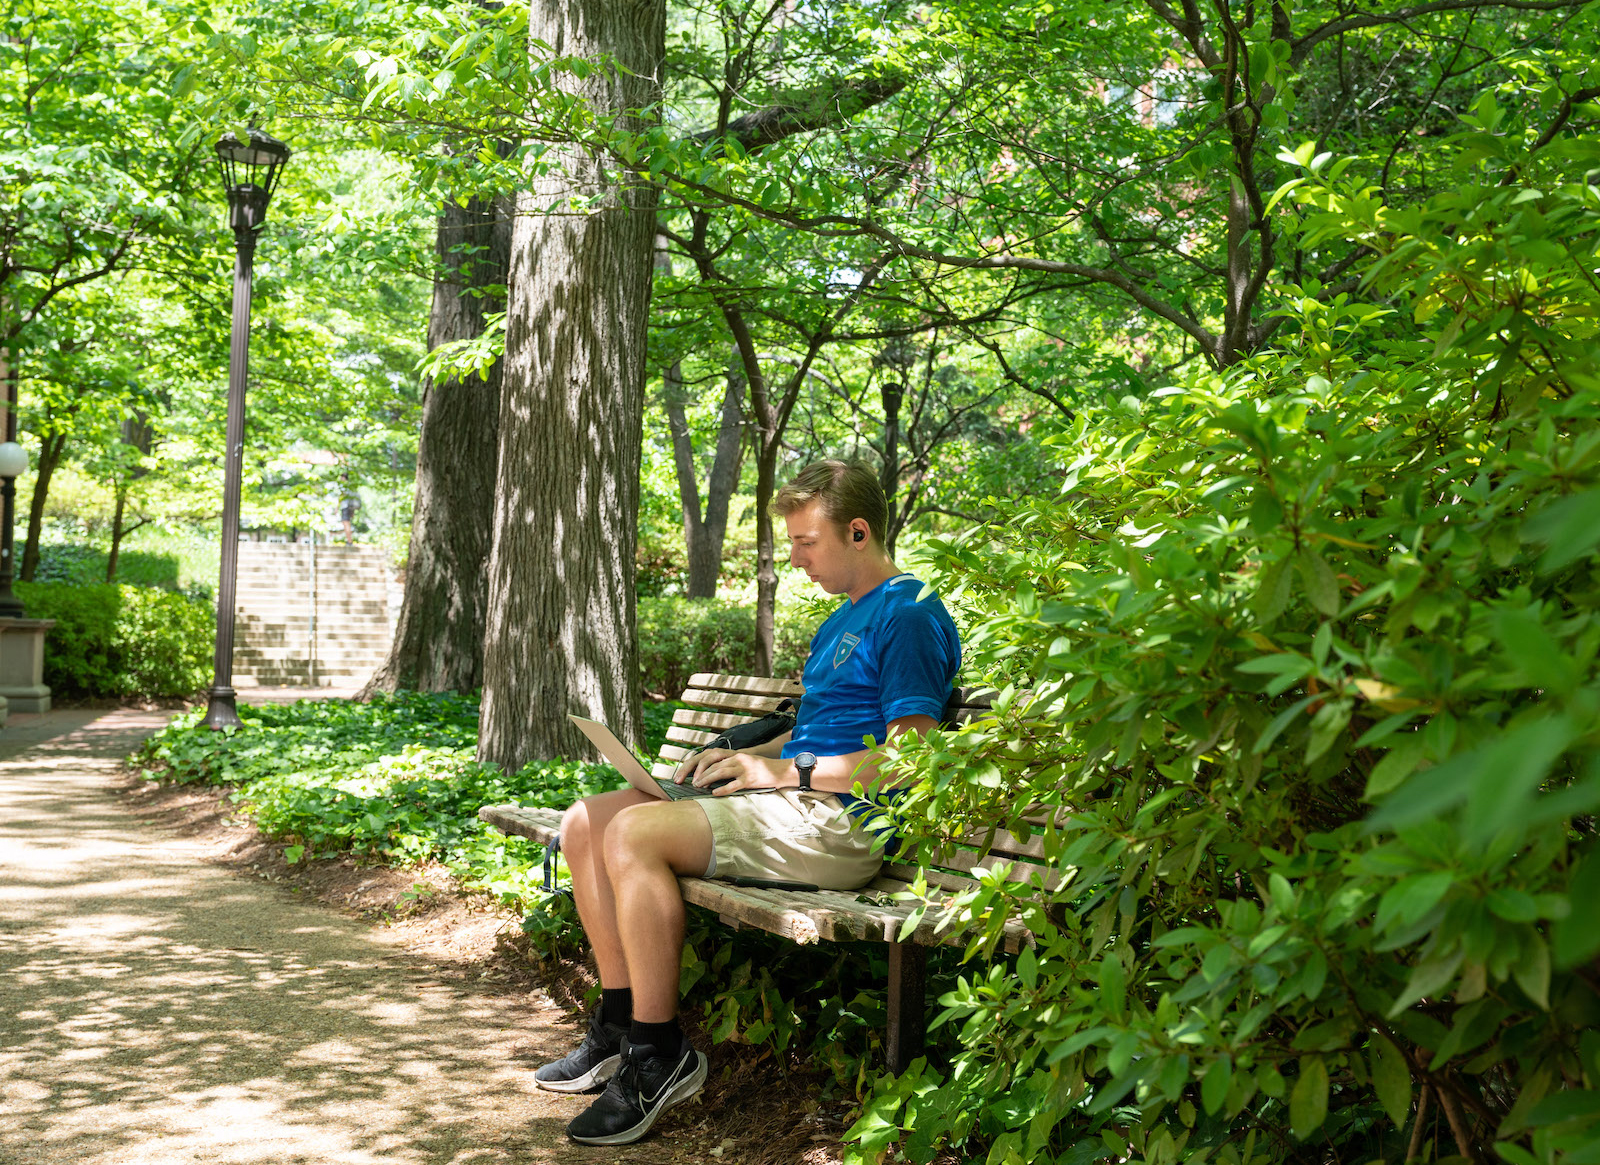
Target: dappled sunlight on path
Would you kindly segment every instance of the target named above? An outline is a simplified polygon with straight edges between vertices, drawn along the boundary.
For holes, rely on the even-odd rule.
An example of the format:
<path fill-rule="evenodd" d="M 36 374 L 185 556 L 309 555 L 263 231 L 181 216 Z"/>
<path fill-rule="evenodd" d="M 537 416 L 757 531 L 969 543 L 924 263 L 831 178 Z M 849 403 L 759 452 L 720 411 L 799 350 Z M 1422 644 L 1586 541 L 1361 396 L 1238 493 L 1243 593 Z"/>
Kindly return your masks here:
<path fill-rule="evenodd" d="M 161 715 L 114 711 L 89 724 L 84 713 L 53 737 L 0 744 L 0 1162 L 104 1165 L 126 1162 L 447 1163 L 674 1159 L 668 1144 L 656 1140 L 623 1152 L 577 1149 L 561 1133 L 588 1098 L 541 1094 L 530 1086 L 534 1066 L 572 1041 L 573 1027 L 517 998 L 487 993 L 397 947 L 364 923 L 296 899 L 287 888 L 235 876 L 200 860 L 198 847 L 140 818 L 113 790 L 118 758 L 161 722 Z"/>

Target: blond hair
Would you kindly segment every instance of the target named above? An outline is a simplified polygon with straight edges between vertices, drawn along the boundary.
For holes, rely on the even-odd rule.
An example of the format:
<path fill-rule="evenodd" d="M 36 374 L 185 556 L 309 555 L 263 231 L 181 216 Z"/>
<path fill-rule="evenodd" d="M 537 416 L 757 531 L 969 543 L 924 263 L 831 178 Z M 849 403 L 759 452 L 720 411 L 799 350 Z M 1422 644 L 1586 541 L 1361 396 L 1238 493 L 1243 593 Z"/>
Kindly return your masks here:
<path fill-rule="evenodd" d="M 815 501 L 820 501 L 822 515 L 844 534 L 853 520 L 859 518 L 867 523 L 870 538 L 882 544 L 885 538 L 888 514 L 888 503 L 878 476 L 871 466 L 861 461 L 824 460 L 807 465 L 776 493 L 770 505 L 771 511 L 782 518 Z"/>

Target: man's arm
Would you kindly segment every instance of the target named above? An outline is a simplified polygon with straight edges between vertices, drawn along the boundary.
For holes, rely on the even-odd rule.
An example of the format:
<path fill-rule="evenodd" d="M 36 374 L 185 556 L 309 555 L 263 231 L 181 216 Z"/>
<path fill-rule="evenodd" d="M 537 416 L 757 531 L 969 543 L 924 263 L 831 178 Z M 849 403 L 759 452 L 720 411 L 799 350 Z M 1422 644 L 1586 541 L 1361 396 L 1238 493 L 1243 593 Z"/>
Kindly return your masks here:
<path fill-rule="evenodd" d="M 713 795 L 722 796 L 741 791 L 799 787 L 799 777 L 792 760 L 774 756 L 788 739 L 787 735 L 758 748 L 734 752 L 727 750 L 707 750 L 685 761 L 675 779 L 688 780 L 701 787 L 726 779 L 730 782 L 713 790 Z M 876 749 L 864 749 L 846 754 L 819 758 L 810 783 L 815 791 L 834 794 L 849 793 L 857 782 L 868 788 L 879 778 L 878 762 L 882 754 Z M 890 721 L 886 738 L 891 740 L 905 732 L 925 733 L 937 725 L 935 718 L 927 715 L 911 715 Z"/>

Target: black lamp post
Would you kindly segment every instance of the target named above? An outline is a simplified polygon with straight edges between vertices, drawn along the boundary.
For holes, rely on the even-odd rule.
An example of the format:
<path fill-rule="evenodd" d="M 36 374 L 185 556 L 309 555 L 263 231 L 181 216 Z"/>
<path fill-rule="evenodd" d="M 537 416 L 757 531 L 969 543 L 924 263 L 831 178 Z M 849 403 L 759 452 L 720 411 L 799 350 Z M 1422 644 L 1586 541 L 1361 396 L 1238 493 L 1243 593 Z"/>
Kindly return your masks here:
<path fill-rule="evenodd" d="M 204 723 L 213 730 L 239 726 L 234 689 L 231 684 L 242 473 L 252 271 L 257 232 L 263 225 L 271 196 L 291 151 L 286 145 L 252 127 L 243 142 L 233 133 L 225 134 L 216 145 L 230 210 L 230 224 L 235 234 L 236 251 L 225 462 L 225 485 L 213 684 Z"/>

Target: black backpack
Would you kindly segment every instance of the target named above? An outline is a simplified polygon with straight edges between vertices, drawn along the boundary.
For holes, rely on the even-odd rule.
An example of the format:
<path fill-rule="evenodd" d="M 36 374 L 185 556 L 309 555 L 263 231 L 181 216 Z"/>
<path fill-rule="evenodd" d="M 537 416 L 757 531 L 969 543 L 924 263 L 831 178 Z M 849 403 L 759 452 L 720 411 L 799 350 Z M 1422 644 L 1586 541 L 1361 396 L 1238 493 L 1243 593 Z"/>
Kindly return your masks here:
<path fill-rule="evenodd" d="M 698 751 L 708 748 L 723 748 L 733 750 L 745 749 L 766 743 L 793 729 L 796 722 L 799 701 L 785 697 L 774 711 L 758 719 L 726 729 Z"/>

